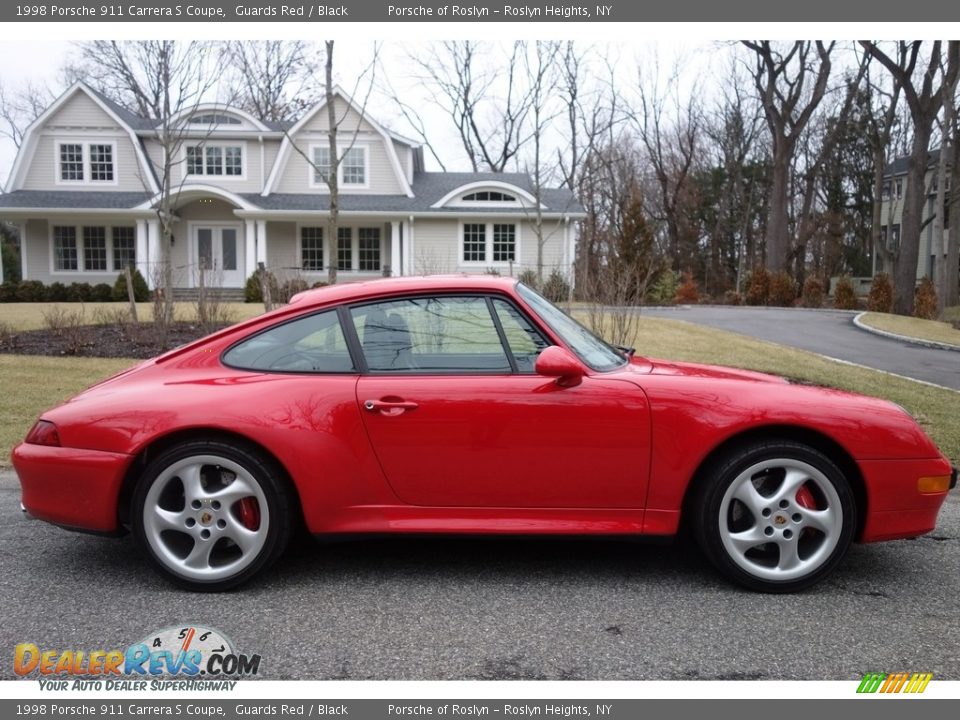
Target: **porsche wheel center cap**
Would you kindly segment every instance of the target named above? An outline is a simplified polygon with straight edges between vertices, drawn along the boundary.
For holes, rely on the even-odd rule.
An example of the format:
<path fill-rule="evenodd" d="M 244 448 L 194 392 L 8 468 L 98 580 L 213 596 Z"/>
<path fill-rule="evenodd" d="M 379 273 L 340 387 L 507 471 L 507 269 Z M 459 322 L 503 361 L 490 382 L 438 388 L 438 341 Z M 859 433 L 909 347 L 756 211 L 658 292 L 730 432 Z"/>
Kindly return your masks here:
<path fill-rule="evenodd" d="M 779 526 L 784 526 L 787 522 L 787 517 L 781 514 L 776 514 L 773 519 L 775 524 Z"/>
<path fill-rule="evenodd" d="M 204 526 L 208 525 L 212 522 L 213 518 L 210 512 L 205 511 L 200 514 L 199 519 L 199 523 Z"/>

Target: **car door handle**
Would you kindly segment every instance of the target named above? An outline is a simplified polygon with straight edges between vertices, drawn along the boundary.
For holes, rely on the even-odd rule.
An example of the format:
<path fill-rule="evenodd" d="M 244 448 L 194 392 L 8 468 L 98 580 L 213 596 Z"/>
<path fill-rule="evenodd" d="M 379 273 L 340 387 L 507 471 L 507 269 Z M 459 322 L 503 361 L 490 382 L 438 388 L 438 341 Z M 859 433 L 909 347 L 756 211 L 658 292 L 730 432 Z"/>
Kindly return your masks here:
<path fill-rule="evenodd" d="M 396 401 L 374 400 L 371 399 L 364 402 L 364 408 L 370 412 L 378 412 L 383 415 L 388 416 L 396 416 L 408 411 L 412 411 L 418 408 L 418 404 L 410 401 Z"/>

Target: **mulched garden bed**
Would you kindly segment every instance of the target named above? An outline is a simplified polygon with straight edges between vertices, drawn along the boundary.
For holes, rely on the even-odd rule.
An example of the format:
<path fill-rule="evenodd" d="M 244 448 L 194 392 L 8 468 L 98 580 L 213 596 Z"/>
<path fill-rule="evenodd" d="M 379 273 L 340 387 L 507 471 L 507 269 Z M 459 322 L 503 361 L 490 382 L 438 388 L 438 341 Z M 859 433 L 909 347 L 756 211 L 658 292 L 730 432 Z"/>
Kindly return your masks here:
<path fill-rule="evenodd" d="M 147 359 L 200 338 L 227 325 L 219 325 L 205 329 L 195 323 L 177 322 L 170 325 L 165 342 L 161 343 L 152 323 L 133 324 L 108 324 L 71 326 L 58 330 L 46 329 L 16 332 L 7 330 L 0 334 L 0 353 L 8 354 Z"/>

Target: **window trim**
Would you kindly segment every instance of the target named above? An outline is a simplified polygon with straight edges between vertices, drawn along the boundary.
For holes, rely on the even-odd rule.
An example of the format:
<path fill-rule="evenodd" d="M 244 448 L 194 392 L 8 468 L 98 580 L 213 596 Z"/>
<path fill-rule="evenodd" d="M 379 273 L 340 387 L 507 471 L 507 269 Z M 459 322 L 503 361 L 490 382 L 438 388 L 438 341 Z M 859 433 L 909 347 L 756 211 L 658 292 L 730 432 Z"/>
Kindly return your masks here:
<path fill-rule="evenodd" d="M 316 274 L 328 272 L 329 267 L 329 262 L 327 240 L 327 228 L 325 223 L 304 223 L 298 222 L 296 226 L 296 256 L 299 272 L 306 274 Z M 302 231 L 305 228 L 319 228 L 322 233 L 321 245 L 322 247 L 322 257 L 323 261 L 320 269 L 305 269 L 303 266 L 303 254 Z"/>
<path fill-rule="evenodd" d="M 51 219 L 48 223 L 48 242 L 49 274 L 53 276 L 75 277 L 96 276 L 114 276 L 124 270 L 111 270 L 114 266 L 114 249 L 113 244 L 114 228 L 121 227 L 134 227 L 134 268 L 139 260 L 136 256 L 137 250 L 137 225 L 126 225 L 122 222 L 86 222 L 82 220 L 56 221 Z M 78 266 L 76 270 L 62 270 L 56 268 L 56 260 L 54 246 L 54 227 L 73 227 L 76 233 Z M 86 268 L 83 227 L 103 227 L 105 231 L 106 253 L 106 270 L 91 270 Z"/>
<path fill-rule="evenodd" d="M 116 139 L 111 137 L 87 136 L 83 137 L 57 137 L 53 138 L 54 180 L 56 185 L 65 186 L 90 186 L 101 187 L 118 185 L 119 168 Z M 65 180 L 61 178 L 61 170 L 60 151 L 62 145 L 80 145 L 83 174 L 83 180 Z M 92 180 L 91 145 L 103 145 L 110 146 L 111 152 L 113 176 L 112 180 Z"/>
<path fill-rule="evenodd" d="M 343 164 L 342 159 L 338 166 L 338 187 L 340 191 L 351 190 L 370 190 L 370 143 L 364 142 L 356 142 L 351 145 L 344 147 L 341 152 L 345 153 L 349 149 L 357 149 L 362 150 L 364 157 L 364 174 L 365 182 L 361 184 L 343 184 Z M 315 176 L 314 153 L 316 148 L 329 148 L 329 143 L 323 142 L 313 142 L 308 145 L 308 161 L 306 161 L 308 187 L 323 193 L 329 193 L 329 185 L 324 180 L 317 181 Z"/>
<path fill-rule="evenodd" d="M 520 267 L 522 255 L 522 221 L 515 218 L 461 218 L 458 223 L 458 267 L 467 268 L 508 268 L 512 265 L 516 268 Z M 513 225 L 515 229 L 514 254 L 515 258 L 512 262 L 508 261 L 493 261 L 493 226 L 497 224 L 504 224 Z M 470 261 L 464 260 L 464 227 L 469 224 L 478 224 L 485 225 L 485 259 L 481 261 Z"/>
<path fill-rule="evenodd" d="M 233 182 L 247 181 L 249 160 L 248 149 L 248 144 L 246 140 L 224 140 L 203 138 L 201 139 L 188 139 L 182 143 L 179 153 L 183 179 L 211 182 L 215 183 L 220 181 Z M 204 150 L 208 147 L 217 147 L 225 149 L 229 147 L 239 147 L 241 151 L 241 175 L 215 175 L 206 173 L 206 154 Z M 200 174 L 188 172 L 188 166 L 187 151 L 188 147 L 199 147 L 203 148 L 204 161 L 203 166 L 204 172 Z M 223 156 L 224 170 L 226 169 L 226 157 L 225 152 Z"/>

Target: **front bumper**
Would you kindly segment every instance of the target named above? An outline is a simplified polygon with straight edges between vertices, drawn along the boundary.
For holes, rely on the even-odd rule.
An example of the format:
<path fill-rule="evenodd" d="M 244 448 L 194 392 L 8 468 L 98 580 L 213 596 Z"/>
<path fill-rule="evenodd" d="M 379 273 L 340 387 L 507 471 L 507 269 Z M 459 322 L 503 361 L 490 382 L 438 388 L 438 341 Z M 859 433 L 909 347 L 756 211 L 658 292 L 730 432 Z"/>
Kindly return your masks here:
<path fill-rule="evenodd" d="M 957 487 L 958 479 L 958 469 L 955 465 L 952 469 L 950 484 L 949 486 L 951 490 Z"/>
<path fill-rule="evenodd" d="M 21 486 L 21 505 L 23 510 L 31 516 L 69 529 L 108 534 L 118 531 L 118 502 L 125 472 L 132 459 L 129 455 L 92 450 L 44 446 L 23 443 L 15 448 L 12 458 Z"/>
<path fill-rule="evenodd" d="M 944 458 L 919 460 L 887 460 L 859 461 L 867 491 L 867 505 L 860 541 L 869 542 L 916 537 L 932 531 L 935 527 L 938 514 L 950 491 L 923 494 L 917 490 L 917 480 L 921 477 L 951 475 L 950 489 L 957 485 L 957 470 Z"/>

